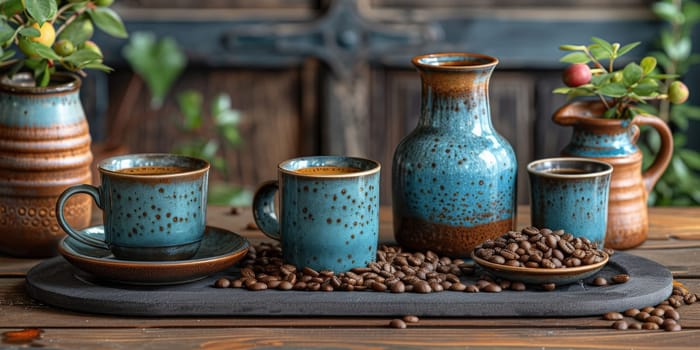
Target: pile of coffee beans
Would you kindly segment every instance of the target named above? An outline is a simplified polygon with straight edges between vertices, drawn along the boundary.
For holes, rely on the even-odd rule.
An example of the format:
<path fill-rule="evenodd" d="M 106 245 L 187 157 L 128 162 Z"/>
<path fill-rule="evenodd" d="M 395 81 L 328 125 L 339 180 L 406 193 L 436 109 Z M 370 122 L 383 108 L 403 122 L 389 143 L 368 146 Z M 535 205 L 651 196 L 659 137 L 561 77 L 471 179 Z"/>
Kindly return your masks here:
<path fill-rule="evenodd" d="M 613 320 L 612 328 L 619 330 L 633 329 L 656 330 L 662 329 L 666 331 L 680 331 L 682 328 L 680 324 L 680 315 L 677 309 L 684 305 L 689 305 L 695 303 L 698 297 L 696 294 L 692 293 L 680 283 L 674 281 L 673 291 L 670 297 L 656 306 L 648 306 L 640 309 L 632 308 L 621 312 L 608 312 L 601 317 L 605 320 Z"/>
<path fill-rule="evenodd" d="M 463 283 L 461 276 L 474 276 L 475 268 L 473 263 L 447 257 L 442 257 L 431 251 L 410 253 L 402 251 L 400 247 L 383 245 L 378 249 L 376 260 L 365 267 L 354 268 L 349 271 L 336 273 L 328 270 L 317 271 L 308 267 L 300 268 L 283 262 L 279 244 L 266 242 L 259 245 L 250 247 L 247 255 L 241 263 L 240 277 L 232 279 L 222 277 L 213 284 L 216 288 L 243 288 L 253 291 L 272 289 L 280 290 L 317 291 L 366 291 L 400 293 L 410 292 L 417 293 L 426 293 L 448 291 L 453 291 L 473 293 L 484 292 L 496 293 L 508 289 L 515 291 L 523 291 L 527 289 L 524 283 L 495 279 L 488 275 L 478 276 L 475 283 Z"/>
<path fill-rule="evenodd" d="M 493 240 L 487 240 L 475 248 L 475 256 L 492 263 L 506 265 L 514 267 L 541 268 L 553 269 L 596 264 L 604 260 L 606 254 L 597 248 L 596 244 L 583 237 L 574 237 L 571 233 L 567 233 L 562 230 L 553 230 L 546 228 L 540 229 L 530 226 L 524 228 L 520 231 L 511 231 Z"/>

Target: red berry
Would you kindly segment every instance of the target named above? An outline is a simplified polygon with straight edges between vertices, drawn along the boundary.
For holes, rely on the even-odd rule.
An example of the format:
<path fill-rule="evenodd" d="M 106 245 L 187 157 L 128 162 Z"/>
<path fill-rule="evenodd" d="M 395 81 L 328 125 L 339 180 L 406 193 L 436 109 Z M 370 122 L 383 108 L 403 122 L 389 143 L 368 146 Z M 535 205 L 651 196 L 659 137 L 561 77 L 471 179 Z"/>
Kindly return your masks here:
<path fill-rule="evenodd" d="M 590 82 L 592 76 L 591 71 L 588 65 L 580 63 L 570 65 L 564 72 L 563 75 L 563 80 L 566 85 L 570 87 L 577 87 L 586 84 Z"/>

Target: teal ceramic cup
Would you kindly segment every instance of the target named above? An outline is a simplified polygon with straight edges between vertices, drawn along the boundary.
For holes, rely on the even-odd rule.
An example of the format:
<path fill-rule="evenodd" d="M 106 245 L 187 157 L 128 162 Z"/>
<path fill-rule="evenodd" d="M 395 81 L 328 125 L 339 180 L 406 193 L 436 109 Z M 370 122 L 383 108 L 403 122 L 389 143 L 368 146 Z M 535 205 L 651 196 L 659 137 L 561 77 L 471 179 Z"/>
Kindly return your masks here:
<path fill-rule="evenodd" d="M 278 165 L 278 180 L 264 182 L 254 194 L 253 211 L 256 223 L 265 235 L 281 242 L 283 260 L 300 268 L 307 267 L 317 270 L 347 271 L 355 267 L 363 267 L 375 260 L 379 233 L 379 197 L 380 163 L 360 158 L 337 156 L 313 156 L 287 160 Z M 279 218 L 275 206 L 277 193 L 278 194 Z"/>
<path fill-rule="evenodd" d="M 206 213 L 209 163 L 201 159 L 171 154 L 133 154 L 109 158 L 97 164 L 101 182 L 100 187 L 84 184 L 70 187 L 63 192 L 57 201 L 56 208 L 58 223 L 72 238 L 91 246 L 111 250 L 116 258 L 127 260 L 181 260 L 189 258 L 197 252 L 206 227 Z M 103 213 L 104 233 L 104 241 L 83 234 L 69 225 L 64 216 L 64 206 L 69 197 L 79 193 L 90 194 Z"/>
<path fill-rule="evenodd" d="M 554 230 L 562 229 L 577 237 L 584 237 L 597 244 L 599 248 L 603 248 L 606 233 L 609 189 L 611 176 L 613 168 L 609 163 L 585 158 L 550 158 L 531 162 L 527 167 L 530 179 L 531 209 L 531 225 L 540 228 L 548 228 Z"/>

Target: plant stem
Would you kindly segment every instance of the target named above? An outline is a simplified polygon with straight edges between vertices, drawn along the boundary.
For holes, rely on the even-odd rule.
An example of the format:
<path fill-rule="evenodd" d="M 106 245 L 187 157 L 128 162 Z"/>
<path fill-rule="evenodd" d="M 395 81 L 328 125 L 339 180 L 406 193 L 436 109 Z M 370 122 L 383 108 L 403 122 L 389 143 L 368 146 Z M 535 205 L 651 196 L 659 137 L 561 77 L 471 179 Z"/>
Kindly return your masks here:
<path fill-rule="evenodd" d="M 52 19 L 51 23 L 53 24 L 62 14 L 62 13 L 71 8 L 74 4 L 73 3 L 69 3 L 65 5 L 58 10 L 54 18 Z"/>
<path fill-rule="evenodd" d="M 82 8 L 71 15 L 56 31 L 56 36 L 58 37 L 63 30 L 74 21 L 81 15 L 84 13 L 86 8 Z"/>

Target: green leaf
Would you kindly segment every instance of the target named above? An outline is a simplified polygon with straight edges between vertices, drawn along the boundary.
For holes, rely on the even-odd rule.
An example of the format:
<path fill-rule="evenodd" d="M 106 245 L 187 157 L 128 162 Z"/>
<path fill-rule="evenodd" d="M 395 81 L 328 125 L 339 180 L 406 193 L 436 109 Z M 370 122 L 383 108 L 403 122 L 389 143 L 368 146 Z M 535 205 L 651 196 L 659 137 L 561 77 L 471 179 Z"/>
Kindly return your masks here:
<path fill-rule="evenodd" d="M 94 27 L 91 20 L 87 16 L 83 15 L 71 23 L 60 33 L 58 37 L 59 39 L 68 40 L 76 46 L 82 44 L 93 36 L 94 32 Z"/>
<path fill-rule="evenodd" d="M 636 94 L 640 96 L 650 96 L 652 93 L 657 92 L 658 85 L 654 82 L 644 81 L 642 81 L 633 88 L 633 92 Z"/>
<path fill-rule="evenodd" d="M 678 153 L 680 157 L 685 163 L 688 167 L 694 170 L 700 170 L 700 153 L 689 149 L 679 149 Z"/>
<path fill-rule="evenodd" d="M 37 23 L 42 24 L 47 21 L 51 20 L 56 14 L 57 10 L 57 6 L 56 1 L 48 0 L 24 0 L 27 12 L 32 19 L 34 19 Z"/>
<path fill-rule="evenodd" d="M 621 47 L 618 51 L 617 55 L 618 57 L 623 55 L 627 53 L 642 43 L 638 41 L 639 42 L 634 42 Z"/>
<path fill-rule="evenodd" d="M 596 85 L 600 85 L 604 83 L 608 80 L 613 76 L 613 74 L 607 73 L 606 74 L 594 75 L 591 79 L 591 84 Z"/>
<path fill-rule="evenodd" d="M 238 145 L 242 143 L 242 138 L 237 128 L 233 127 L 226 127 L 221 132 L 224 137 L 228 143 L 228 144 L 233 145 Z"/>
<path fill-rule="evenodd" d="M 184 117 L 184 123 L 183 127 L 187 130 L 195 130 L 200 128 L 203 123 L 202 109 L 203 103 L 203 97 L 199 92 L 192 90 L 188 90 L 178 94 L 177 99 L 180 110 Z"/>
<path fill-rule="evenodd" d="M 687 130 L 689 123 L 688 119 L 685 118 L 678 113 L 670 113 L 670 122 L 674 124 L 679 130 Z M 682 134 L 677 134 L 680 135 Z"/>
<path fill-rule="evenodd" d="M 0 0 L 0 13 L 7 17 L 11 17 L 16 14 L 22 12 L 24 8 L 20 0 Z"/>
<path fill-rule="evenodd" d="M 85 49 L 85 48 L 76 51 L 70 55 L 63 58 L 63 60 L 67 61 L 80 68 L 85 67 L 88 63 L 101 62 L 102 56 L 98 53 L 90 49 Z"/>
<path fill-rule="evenodd" d="M 700 4 L 696 2 L 692 1 L 687 1 L 683 3 L 682 11 L 685 16 L 687 25 L 691 25 L 699 21 L 700 21 Z"/>
<path fill-rule="evenodd" d="M 30 49 L 31 52 L 35 52 L 39 57 L 60 61 L 61 57 L 53 51 L 53 49 L 42 44 L 27 40 L 26 44 Z"/>
<path fill-rule="evenodd" d="M 620 97 L 624 96 L 627 92 L 627 88 L 624 84 L 620 83 L 610 83 L 600 86 L 599 92 L 602 94 L 609 97 Z"/>
<path fill-rule="evenodd" d="M 677 7 L 670 3 L 662 2 L 657 2 L 653 4 L 652 9 L 653 13 L 660 18 L 666 21 L 680 23 L 684 20 L 684 16 Z"/>
<path fill-rule="evenodd" d="M 0 62 L 4 62 L 4 61 L 8 60 L 14 56 L 17 53 L 13 50 L 2 51 L 2 55 L 0 55 Z"/>
<path fill-rule="evenodd" d="M 656 68 L 657 62 L 656 58 L 655 58 L 651 56 L 646 56 L 640 61 L 640 65 L 643 71 L 644 76 L 649 74 Z"/>
<path fill-rule="evenodd" d="M 586 48 L 586 46 L 580 45 L 561 45 L 559 48 L 560 50 L 565 51 L 584 51 Z"/>
<path fill-rule="evenodd" d="M 37 29 L 33 27 L 22 27 L 24 28 L 20 29 L 19 34 L 24 37 L 39 37 L 42 33 Z"/>
<path fill-rule="evenodd" d="M 611 55 L 611 51 L 608 51 L 596 45 L 597 46 L 592 46 L 588 49 L 593 57 L 600 61 L 601 60 L 609 59 Z"/>
<path fill-rule="evenodd" d="M 39 78 L 40 80 L 38 84 L 38 86 L 45 87 L 49 85 L 51 74 L 50 69 L 47 63 L 44 67 L 43 71 Z"/>
<path fill-rule="evenodd" d="M 551 92 L 558 94 L 568 94 L 572 89 L 573 88 L 565 87 L 560 87 L 555 89 Z"/>
<path fill-rule="evenodd" d="M 172 38 L 165 38 L 157 42 L 152 33 L 133 33 L 129 42 L 124 48 L 122 52 L 134 71 L 136 73 L 143 78 L 149 88 L 152 98 L 152 107 L 158 108 L 167 94 L 174 82 L 184 69 L 187 63 L 186 56 L 177 44 Z"/>
<path fill-rule="evenodd" d="M 95 9 L 87 11 L 97 27 L 109 35 L 119 38 L 127 38 L 128 34 L 122 21 L 118 14 L 111 9 L 106 7 L 96 7 Z"/>
<path fill-rule="evenodd" d="M 676 112 L 681 114 L 686 118 L 693 120 L 700 120 L 700 107 L 692 105 L 685 103 L 687 104 L 677 105 L 673 106 L 672 113 L 676 113 Z"/>
<path fill-rule="evenodd" d="M 579 63 L 585 63 L 583 64 L 590 62 L 590 59 L 585 53 L 581 52 L 572 52 L 560 58 L 560 62 L 562 62 L 574 64 Z"/>
<path fill-rule="evenodd" d="M 228 206 L 249 206 L 252 201 L 253 196 L 252 192 L 238 186 L 221 183 L 214 183 L 209 186 L 208 200 L 210 204 Z"/>
<path fill-rule="evenodd" d="M 643 70 L 637 63 L 631 62 L 624 67 L 623 74 L 623 81 L 626 86 L 630 86 L 634 84 L 639 82 L 642 76 Z"/>
<path fill-rule="evenodd" d="M 597 37 L 592 37 L 591 40 L 595 43 L 601 48 L 608 52 L 610 56 L 613 52 L 614 51 L 612 45 L 612 44 L 605 40 Z"/>
<path fill-rule="evenodd" d="M 0 20 L 0 45 L 1 45 L 6 42 L 13 38 L 15 30 L 12 26 L 11 26 L 4 20 Z"/>
<path fill-rule="evenodd" d="M 212 115 L 216 116 L 222 113 L 231 109 L 231 97 L 227 94 L 222 93 L 216 95 L 211 104 L 212 106 Z"/>
<path fill-rule="evenodd" d="M 675 53 L 678 55 L 674 58 L 679 61 L 683 61 L 687 59 L 690 55 L 692 46 L 691 39 L 690 37 L 683 37 L 675 44 Z M 673 58 L 675 57 L 670 56 Z"/>
<path fill-rule="evenodd" d="M 96 69 L 105 72 L 109 73 L 110 72 L 114 69 L 108 66 L 107 66 L 100 62 L 91 62 L 86 64 L 81 68 L 88 69 Z"/>

